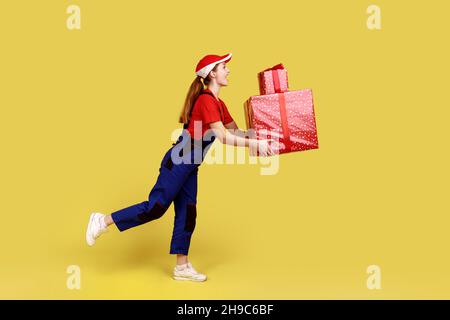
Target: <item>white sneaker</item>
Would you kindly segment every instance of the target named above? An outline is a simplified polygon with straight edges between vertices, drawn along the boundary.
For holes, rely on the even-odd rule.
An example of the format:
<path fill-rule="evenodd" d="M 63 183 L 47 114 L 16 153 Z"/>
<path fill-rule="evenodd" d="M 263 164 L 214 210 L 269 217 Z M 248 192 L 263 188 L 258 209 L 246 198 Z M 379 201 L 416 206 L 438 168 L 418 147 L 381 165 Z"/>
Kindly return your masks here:
<path fill-rule="evenodd" d="M 173 278 L 176 280 L 183 280 L 200 281 L 204 281 L 207 279 L 206 275 L 200 273 L 195 270 L 190 262 L 186 263 L 188 264 L 178 265 L 174 267 L 174 271 Z"/>
<path fill-rule="evenodd" d="M 87 243 L 90 247 L 94 245 L 97 238 L 102 234 L 108 231 L 107 226 L 104 220 L 105 215 L 100 213 L 92 213 L 89 222 L 86 233 L 86 239 Z"/>

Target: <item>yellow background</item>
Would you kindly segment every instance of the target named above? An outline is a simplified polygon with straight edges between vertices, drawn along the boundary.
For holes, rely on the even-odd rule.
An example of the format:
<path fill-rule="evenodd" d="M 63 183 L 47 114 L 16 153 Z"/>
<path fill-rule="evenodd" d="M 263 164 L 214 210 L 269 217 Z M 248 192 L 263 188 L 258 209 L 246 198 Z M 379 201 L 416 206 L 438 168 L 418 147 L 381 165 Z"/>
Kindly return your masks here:
<path fill-rule="evenodd" d="M 97 298 L 176 299 L 338 299 L 450 298 L 449 217 L 448 193 L 449 101 L 448 1 L 235 1 L 220 2 L 180 1 L 9 1 L 2 1 L 0 12 L 0 90 L 2 153 L 1 162 L 0 298 L 87 299 Z M 198 216 L 189 256 L 195 267 L 210 277 L 205 283 L 177 282 L 170 278 L 176 258 L 168 254 L 174 213 L 172 206 L 161 219 L 120 234 L 114 227 L 92 249 L 85 244 L 85 230 L 90 212 L 109 213 L 145 200 L 157 176 L 162 155 L 171 146 L 170 133 L 181 126 L 176 122 L 185 95 L 194 75 L 194 67 L 203 54 L 233 52 L 228 86 L 220 94 L 239 126 L 245 128 L 243 101 L 259 92 L 255 73 L 280 62 L 288 68 L 290 90 L 313 88 L 320 149 L 281 155 L 278 175 L 260 176 L 261 165 L 202 165 L 199 174 Z M 381 7 L 382 31 L 367 30 L 367 7 L 373 3 Z M 72 3 L 81 7 L 81 30 L 66 29 L 67 8 Z M 368 265 L 380 266 L 382 290 L 369 290 L 366 286 Z M 68 265 L 81 267 L 81 290 L 69 290 L 66 286 Z"/>

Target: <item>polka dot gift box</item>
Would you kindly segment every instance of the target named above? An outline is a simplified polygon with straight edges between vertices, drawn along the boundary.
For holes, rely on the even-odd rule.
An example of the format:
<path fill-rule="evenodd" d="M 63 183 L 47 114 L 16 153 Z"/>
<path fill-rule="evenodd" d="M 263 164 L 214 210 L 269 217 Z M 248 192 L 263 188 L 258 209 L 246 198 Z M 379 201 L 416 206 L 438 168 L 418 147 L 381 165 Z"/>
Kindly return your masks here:
<path fill-rule="evenodd" d="M 318 149 L 318 140 L 314 109 L 313 95 L 311 88 L 302 90 L 252 96 L 244 103 L 244 107 L 247 129 L 254 129 L 249 131 L 250 137 L 258 139 L 272 139 L 276 142 L 271 145 L 277 154 L 314 149 Z"/>
<path fill-rule="evenodd" d="M 288 84 L 287 71 L 281 63 L 272 67 L 262 71 L 258 75 L 259 87 L 260 91 L 260 95 L 271 94 L 276 93 L 287 92 L 289 89 Z"/>

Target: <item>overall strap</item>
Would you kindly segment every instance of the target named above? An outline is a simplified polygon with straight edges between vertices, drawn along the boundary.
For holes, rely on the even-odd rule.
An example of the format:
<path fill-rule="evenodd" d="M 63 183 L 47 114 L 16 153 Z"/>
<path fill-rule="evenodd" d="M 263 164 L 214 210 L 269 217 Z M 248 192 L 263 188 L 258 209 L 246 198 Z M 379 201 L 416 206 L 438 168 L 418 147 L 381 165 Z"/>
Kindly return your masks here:
<path fill-rule="evenodd" d="M 186 129 L 188 128 L 192 113 L 193 109 L 193 107 L 192 107 L 189 114 L 189 119 L 188 123 L 183 125 L 183 128 Z M 208 91 L 202 91 L 197 98 L 204 94 L 210 95 L 211 96 L 215 99 L 217 98 L 210 92 Z M 220 117 L 221 115 L 221 121 L 224 121 L 224 117 L 222 108 L 219 107 Z"/>

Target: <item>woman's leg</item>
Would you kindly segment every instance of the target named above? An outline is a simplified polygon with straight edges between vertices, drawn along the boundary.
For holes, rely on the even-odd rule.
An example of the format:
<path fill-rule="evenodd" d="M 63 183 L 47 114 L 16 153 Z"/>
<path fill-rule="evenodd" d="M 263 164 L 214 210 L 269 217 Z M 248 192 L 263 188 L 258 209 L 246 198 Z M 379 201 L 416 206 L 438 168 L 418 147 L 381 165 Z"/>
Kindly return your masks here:
<path fill-rule="evenodd" d="M 111 216 L 112 215 L 106 215 L 104 219 L 106 226 L 111 226 L 109 225 L 114 224 L 114 222 Z"/>
<path fill-rule="evenodd" d="M 176 264 L 178 265 L 182 265 L 187 263 L 188 262 L 187 255 L 181 254 L 177 254 L 177 259 Z"/>
<path fill-rule="evenodd" d="M 170 253 L 177 255 L 177 264 L 174 268 L 173 273 L 173 279 L 178 280 L 205 281 L 207 276 L 197 271 L 188 260 L 187 256 L 189 249 L 192 234 L 195 228 L 196 220 L 196 207 L 197 185 L 197 170 L 195 170 L 187 179 L 174 200 L 175 212 L 175 217 L 173 235 L 172 237 Z"/>
<path fill-rule="evenodd" d="M 176 196 L 174 200 L 175 217 L 174 218 L 174 225 L 170 249 L 170 254 L 177 254 L 177 264 L 184 264 L 188 262 L 187 257 L 191 239 L 196 223 L 196 207 L 198 175 L 198 168 L 191 172 Z"/>
<path fill-rule="evenodd" d="M 175 165 L 172 161 L 171 152 L 173 147 L 164 155 L 159 171 L 159 175 L 155 184 L 149 194 L 148 200 L 131 206 L 112 213 L 108 223 L 114 223 L 120 231 L 123 231 L 159 218 L 165 213 L 192 171 L 197 169 L 196 164 L 183 163 Z"/>

